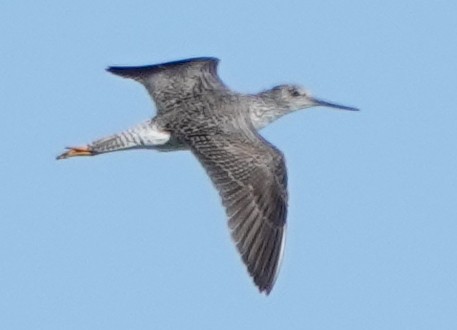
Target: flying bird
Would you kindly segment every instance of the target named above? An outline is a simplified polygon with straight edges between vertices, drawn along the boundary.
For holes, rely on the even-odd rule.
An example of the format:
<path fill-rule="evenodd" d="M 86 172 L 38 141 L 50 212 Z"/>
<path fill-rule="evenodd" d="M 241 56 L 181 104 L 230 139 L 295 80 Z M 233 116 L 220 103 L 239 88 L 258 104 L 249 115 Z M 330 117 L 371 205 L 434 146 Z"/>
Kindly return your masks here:
<path fill-rule="evenodd" d="M 359 109 L 327 102 L 311 96 L 307 90 L 297 85 L 280 85 L 256 94 L 242 94 L 229 89 L 217 75 L 218 58 L 200 57 L 154 65 L 127 67 L 110 67 L 106 70 L 118 76 L 135 80 L 143 85 L 155 103 L 157 112 L 156 116 L 130 129 L 95 141 L 85 146 L 67 148 L 57 159 L 81 156 L 93 156 L 111 152 L 132 149 L 149 149 L 163 151 L 190 150 L 203 166 L 219 193 L 226 211 L 231 235 L 251 277 L 260 291 L 269 294 L 275 282 L 284 249 L 288 198 L 286 165 L 282 152 L 263 138 L 258 131 L 284 115 L 302 109 L 318 106 L 355 111 Z"/>

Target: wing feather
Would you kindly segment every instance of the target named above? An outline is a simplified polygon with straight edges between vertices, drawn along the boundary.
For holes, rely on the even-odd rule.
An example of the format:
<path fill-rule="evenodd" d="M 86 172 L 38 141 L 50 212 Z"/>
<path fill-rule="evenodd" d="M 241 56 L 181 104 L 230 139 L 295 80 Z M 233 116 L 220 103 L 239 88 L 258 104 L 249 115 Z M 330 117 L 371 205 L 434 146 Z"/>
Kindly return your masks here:
<path fill-rule="evenodd" d="M 255 138 L 247 138 L 240 133 L 235 134 L 221 134 L 194 138 L 188 137 L 188 143 L 192 151 L 203 165 L 219 192 L 228 217 L 228 223 L 233 239 L 250 274 L 261 292 L 269 293 L 273 287 L 278 271 L 282 252 L 287 212 L 287 177 L 285 163 L 282 153 L 255 133 Z"/>
<path fill-rule="evenodd" d="M 119 76 L 136 80 L 144 86 L 155 103 L 158 113 L 163 113 L 180 107 L 185 100 L 197 97 L 202 94 L 227 89 L 217 74 L 217 67 L 219 59 L 210 57 L 200 57 L 153 65 L 124 67 L 120 66 L 107 67 L 107 71 Z"/>

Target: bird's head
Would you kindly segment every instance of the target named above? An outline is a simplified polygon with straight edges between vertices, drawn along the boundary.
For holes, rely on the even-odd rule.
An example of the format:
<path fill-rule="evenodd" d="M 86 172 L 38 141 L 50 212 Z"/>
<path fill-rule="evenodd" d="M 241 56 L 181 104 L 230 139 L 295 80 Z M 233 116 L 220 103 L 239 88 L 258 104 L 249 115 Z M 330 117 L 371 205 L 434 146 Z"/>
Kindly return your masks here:
<path fill-rule="evenodd" d="M 346 110 L 356 111 L 359 109 L 329 102 L 313 97 L 306 89 L 298 85 L 280 85 L 275 87 L 269 91 L 270 95 L 277 103 L 277 104 L 291 112 L 292 111 L 318 106 L 332 107 L 337 109 Z"/>

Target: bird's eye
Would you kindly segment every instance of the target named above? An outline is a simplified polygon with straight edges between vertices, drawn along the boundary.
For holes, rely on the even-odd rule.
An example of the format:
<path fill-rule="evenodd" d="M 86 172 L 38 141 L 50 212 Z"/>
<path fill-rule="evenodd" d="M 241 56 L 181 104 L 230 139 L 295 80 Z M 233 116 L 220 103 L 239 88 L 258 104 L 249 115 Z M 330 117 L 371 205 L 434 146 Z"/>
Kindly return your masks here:
<path fill-rule="evenodd" d="M 296 89 L 292 89 L 290 92 L 291 96 L 296 97 L 300 96 L 300 92 Z"/>

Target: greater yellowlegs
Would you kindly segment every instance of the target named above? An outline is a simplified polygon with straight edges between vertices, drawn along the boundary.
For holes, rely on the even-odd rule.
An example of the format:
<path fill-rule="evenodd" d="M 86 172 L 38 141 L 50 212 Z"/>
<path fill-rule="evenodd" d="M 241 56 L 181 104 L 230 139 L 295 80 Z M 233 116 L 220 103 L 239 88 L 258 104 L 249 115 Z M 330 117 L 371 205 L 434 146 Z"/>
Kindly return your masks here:
<path fill-rule="evenodd" d="M 279 265 L 284 248 L 288 197 L 286 168 L 283 154 L 256 132 L 284 115 L 297 110 L 318 106 L 323 106 L 346 110 L 357 110 L 356 108 L 339 105 L 314 98 L 302 87 L 294 85 L 281 85 L 254 95 L 240 94 L 229 89 L 217 75 L 218 58 L 201 57 L 155 65 L 134 67 L 108 67 L 108 71 L 122 77 L 133 79 L 143 84 L 155 103 L 157 112 L 155 117 L 129 130 L 101 139 L 82 147 L 72 147 L 56 158 L 61 159 L 77 156 L 92 156 L 110 152 L 131 149 L 153 149 L 161 151 L 190 150 L 204 167 L 220 195 L 227 214 L 232 237 L 249 273 L 261 292 L 270 293 L 278 273 Z"/>

